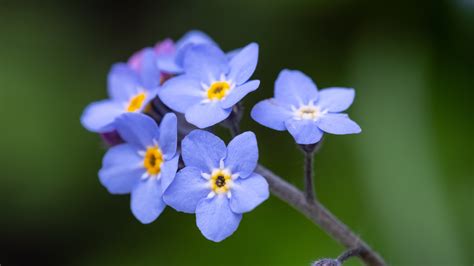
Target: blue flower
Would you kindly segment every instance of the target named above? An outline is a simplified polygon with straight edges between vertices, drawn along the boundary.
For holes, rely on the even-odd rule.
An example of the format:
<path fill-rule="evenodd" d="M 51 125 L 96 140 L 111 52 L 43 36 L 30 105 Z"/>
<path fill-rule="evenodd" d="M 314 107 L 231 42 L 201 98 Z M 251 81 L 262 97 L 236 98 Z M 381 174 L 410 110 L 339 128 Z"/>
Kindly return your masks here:
<path fill-rule="evenodd" d="M 192 124 L 200 128 L 205 128 L 216 124 L 224 120 L 230 115 L 232 107 L 242 99 L 247 94 L 257 89 L 260 83 L 258 80 L 247 81 L 255 70 L 258 59 L 258 44 L 252 43 L 242 49 L 230 59 L 217 46 L 208 44 L 195 45 L 189 48 L 184 58 L 184 66 L 185 74 L 172 78 L 165 83 L 159 93 L 159 96 L 163 103 L 173 110 L 180 113 L 184 113 L 187 121 Z"/>
<path fill-rule="evenodd" d="M 164 201 L 170 206 L 179 211 L 187 213 L 195 213 L 198 228 L 207 239 L 217 242 L 221 241 L 229 236 L 237 229 L 242 217 L 242 213 L 249 212 L 269 197 L 268 185 L 265 179 L 254 172 L 258 159 L 258 149 L 255 135 L 251 132 L 246 132 L 235 137 L 226 148 L 225 143 L 216 136 L 206 131 L 195 130 L 182 140 L 182 157 L 186 167 L 180 170 L 173 181 L 164 193 Z"/>
<path fill-rule="evenodd" d="M 108 76 L 108 93 L 110 98 L 93 103 L 86 107 L 81 117 L 81 122 L 84 127 L 90 131 L 100 133 L 115 131 L 115 119 L 122 114 L 130 112 L 142 112 L 147 105 L 157 94 L 160 76 L 156 64 L 156 56 L 152 48 L 148 48 L 143 51 L 141 60 L 140 72 L 135 71 L 128 65 L 124 63 L 117 63 L 111 69 Z"/>
<path fill-rule="evenodd" d="M 172 53 L 162 54 L 158 56 L 158 67 L 163 71 L 167 73 L 174 74 L 179 74 L 183 72 L 184 56 L 188 49 L 194 45 L 203 44 L 210 44 L 217 45 L 210 37 L 201 31 L 194 30 L 187 33 L 179 40 L 178 40 Z"/>
<path fill-rule="evenodd" d="M 355 94 L 354 89 L 344 88 L 330 88 L 324 89 L 319 92 L 314 82 L 307 76 L 300 71 L 282 70 L 275 83 L 275 94 L 274 98 L 264 100 L 255 105 L 251 113 L 252 118 L 259 123 L 270 128 L 281 131 L 288 130 L 298 144 L 313 144 L 320 141 L 324 132 L 334 134 L 352 134 L 361 132 L 360 127 L 345 114 L 340 112 L 344 111 L 352 104 Z"/>
<path fill-rule="evenodd" d="M 145 224 L 153 222 L 161 213 L 166 205 L 162 199 L 163 192 L 172 181 L 177 171 L 179 156 L 177 152 L 177 127 L 176 116 L 171 113 L 165 115 L 159 128 L 153 119 L 143 114 L 132 113 L 122 115 L 117 119 L 116 126 L 125 143 L 110 148 L 104 156 L 103 165 L 99 172 L 100 181 L 111 194 L 126 194 L 131 193 L 131 210 L 135 217 L 141 222 Z"/>
<path fill-rule="evenodd" d="M 170 39 L 166 39 L 158 42 L 153 46 L 155 47 L 150 47 L 144 48 L 136 52 L 128 59 L 127 64 L 135 71 L 139 73 L 143 70 L 153 72 L 148 74 L 148 76 L 154 75 L 158 75 L 158 77 L 154 76 L 160 85 L 161 84 L 170 77 L 170 74 L 158 68 L 160 57 L 167 58 L 175 53 L 175 46 L 174 42 Z M 144 66 L 143 61 L 143 54 L 148 51 L 153 51 L 156 56 L 156 61 L 152 68 Z"/>

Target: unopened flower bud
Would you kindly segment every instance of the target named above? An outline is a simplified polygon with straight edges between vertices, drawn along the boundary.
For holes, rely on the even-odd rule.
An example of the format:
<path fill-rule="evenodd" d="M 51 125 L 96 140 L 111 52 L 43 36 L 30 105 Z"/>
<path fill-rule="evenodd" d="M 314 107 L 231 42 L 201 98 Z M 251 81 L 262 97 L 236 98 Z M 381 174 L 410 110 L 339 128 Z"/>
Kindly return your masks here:
<path fill-rule="evenodd" d="M 322 259 L 312 263 L 312 265 L 310 266 L 340 266 L 341 264 L 338 260 L 334 259 Z"/>

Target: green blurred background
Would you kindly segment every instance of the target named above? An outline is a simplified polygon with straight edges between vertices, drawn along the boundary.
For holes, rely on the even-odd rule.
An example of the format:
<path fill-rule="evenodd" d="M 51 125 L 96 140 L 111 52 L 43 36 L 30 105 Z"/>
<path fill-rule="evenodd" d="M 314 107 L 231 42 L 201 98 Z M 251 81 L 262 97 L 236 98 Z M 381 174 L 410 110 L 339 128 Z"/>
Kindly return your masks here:
<path fill-rule="evenodd" d="M 247 112 L 241 128 L 257 132 L 261 156 L 260 161 L 295 185 L 302 185 L 302 157 L 289 134 L 270 130 L 251 120 L 247 113 L 256 102 L 273 95 L 273 82 L 282 68 L 299 69 L 313 77 L 319 87 L 344 86 L 356 88 L 357 97 L 348 114 L 364 128 L 361 135 L 328 136 L 315 161 L 317 192 L 322 202 L 376 249 L 393 265 L 472 265 L 474 261 L 474 215 L 473 122 L 472 105 L 474 90 L 474 0 L 416 1 L 252 0 L 230 1 L 0 1 L 0 265 L 307 265 L 317 258 L 337 256 L 344 249 L 291 207 L 273 197 L 244 218 L 237 232 L 225 241 L 216 244 L 206 240 L 195 226 L 195 216 L 178 213 L 168 208 L 158 220 L 150 225 L 141 225 L 130 213 L 128 196 L 109 195 L 98 181 L 97 174 L 105 149 L 98 136 L 86 131 L 79 123 L 81 112 L 88 103 L 106 97 L 106 75 L 112 63 L 126 60 L 131 53 L 166 37 L 178 38 L 190 29 L 199 29 L 208 33 L 227 51 L 254 41 L 260 44 L 260 60 L 254 77 L 262 82 L 259 90 L 245 98 Z M 346 265 L 362 265 L 356 259 Z M 223 131 L 222 137 L 228 140 L 229 136 Z"/>

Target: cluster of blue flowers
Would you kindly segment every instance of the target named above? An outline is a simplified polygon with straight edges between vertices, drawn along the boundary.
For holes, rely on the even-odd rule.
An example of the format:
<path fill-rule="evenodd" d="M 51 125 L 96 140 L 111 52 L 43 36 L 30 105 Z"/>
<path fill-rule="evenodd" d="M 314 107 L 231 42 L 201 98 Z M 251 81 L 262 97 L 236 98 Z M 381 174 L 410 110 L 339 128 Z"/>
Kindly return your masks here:
<path fill-rule="evenodd" d="M 269 197 L 269 188 L 265 178 L 254 172 L 258 162 L 258 149 L 256 135 L 249 131 L 234 137 L 227 146 L 221 139 L 205 129 L 225 121 L 234 111 L 233 107 L 249 93 L 256 90 L 261 82 L 257 80 L 249 80 L 256 68 L 259 48 L 255 42 L 225 54 L 210 37 L 199 31 L 191 31 L 175 43 L 168 39 L 158 43 L 153 47 L 144 48 L 131 56 L 128 62 L 115 64 L 108 75 L 108 99 L 92 103 L 85 109 L 81 119 L 82 125 L 90 131 L 101 134 L 111 146 L 105 155 L 99 174 L 100 181 L 111 194 L 131 194 L 131 211 L 141 223 L 152 223 L 168 205 L 180 212 L 195 213 L 198 228 L 207 239 L 218 242 L 228 237 L 237 229 L 243 214 L 252 210 Z M 360 127 L 342 112 L 351 105 L 355 94 L 353 89 L 343 88 L 330 88 L 319 91 L 311 78 L 298 71 L 283 70 L 276 80 L 274 98 L 261 101 L 251 110 L 251 117 L 260 124 L 276 130 L 288 130 L 298 144 L 313 144 L 320 141 L 324 133 L 341 134 L 360 133 Z M 180 141 L 178 137 L 179 126 L 191 126 L 195 128 Z M 162 104 L 168 112 L 157 117 L 150 114 L 154 107 Z"/>

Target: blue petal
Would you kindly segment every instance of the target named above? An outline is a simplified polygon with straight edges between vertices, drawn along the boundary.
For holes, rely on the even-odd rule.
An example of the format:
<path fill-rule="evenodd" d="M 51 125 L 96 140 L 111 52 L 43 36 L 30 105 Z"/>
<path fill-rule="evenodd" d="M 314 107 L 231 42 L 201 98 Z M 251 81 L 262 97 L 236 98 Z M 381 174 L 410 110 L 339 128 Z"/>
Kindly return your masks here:
<path fill-rule="evenodd" d="M 226 58 L 227 56 L 228 60 L 230 60 L 238 54 L 243 48 L 238 48 L 233 50 L 232 50 L 226 53 Z"/>
<path fill-rule="evenodd" d="M 167 113 L 163 118 L 160 125 L 160 129 L 159 144 L 166 160 L 167 159 L 171 158 L 175 155 L 177 146 L 177 116 L 173 113 Z"/>
<path fill-rule="evenodd" d="M 203 93 L 204 93 L 201 87 L 200 81 L 194 78 L 189 77 L 185 75 L 180 76 L 172 78 L 164 83 L 163 87 L 158 92 L 160 98 L 163 103 L 176 112 L 185 113 L 190 107 L 199 103 L 204 99 Z"/>
<path fill-rule="evenodd" d="M 151 118 L 146 115 L 139 113 L 127 113 L 120 116 L 115 122 L 117 130 L 122 138 L 128 143 L 134 144 L 143 149 L 146 149 L 147 147 L 154 146 L 154 140 L 157 141 L 159 140 L 159 129 L 155 121 Z"/>
<path fill-rule="evenodd" d="M 287 105 L 280 102 L 273 98 L 261 101 L 254 106 L 251 112 L 251 116 L 254 120 L 263 125 L 272 129 L 282 131 L 286 130 L 285 121 L 292 117 L 292 113 Z"/>
<path fill-rule="evenodd" d="M 178 167 L 179 159 L 179 154 L 176 154 L 174 157 L 168 160 L 164 161 L 164 162 L 161 167 L 161 171 L 160 176 L 162 187 L 162 189 L 163 193 L 174 179 L 175 178 Z"/>
<path fill-rule="evenodd" d="M 175 60 L 175 55 L 173 54 L 165 54 L 157 56 L 157 65 L 160 71 L 173 74 L 178 74 L 183 72 L 182 66 L 178 65 Z"/>
<path fill-rule="evenodd" d="M 230 169 L 233 174 L 238 173 L 240 178 L 247 178 L 254 171 L 257 164 L 258 158 L 258 147 L 256 137 L 253 132 L 248 131 L 239 135 L 232 139 L 227 148 L 227 156 L 224 162 L 225 167 Z"/>
<path fill-rule="evenodd" d="M 225 55 L 217 46 L 207 44 L 195 45 L 197 46 L 190 47 L 186 53 L 184 60 L 184 69 L 186 74 L 197 78 L 201 81 L 209 84 L 216 80 L 218 80 L 222 74 L 227 74 L 229 68 L 227 59 Z"/>
<path fill-rule="evenodd" d="M 314 82 L 307 76 L 301 72 L 296 70 L 288 70 L 286 69 L 281 71 L 275 83 L 275 98 L 279 101 L 283 103 L 288 103 L 297 107 L 303 104 L 308 104 L 309 101 L 314 101 L 318 99 L 318 93 L 317 88 Z"/>
<path fill-rule="evenodd" d="M 147 90 L 152 90 L 158 87 L 160 80 L 160 73 L 157 66 L 157 62 L 156 55 L 153 48 L 146 48 L 142 51 L 142 55 L 140 70 L 140 75 L 144 85 Z"/>
<path fill-rule="evenodd" d="M 361 128 L 353 121 L 349 118 L 347 114 L 333 114 L 329 113 L 320 118 L 317 123 L 318 127 L 322 130 L 328 133 L 341 135 L 344 134 L 355 134 L 361 132 Z"/>
<path fill-rule="evenodd" d="M 238 85 L 242 84 L 250 78 L 254 72 L 258 61 L 258 56 L 259 48 L 257 43 L 251 43 L 245 47 L 237 54 L 231 59 L 229 63 L 230 71 L 228 75 L 228 78 L 233 81 Z"/>
<path fill-rule="evenodd" d="M 209 173 L 215 168 L 219 167 L 220 160 L 225 158 L 227 150 L 224 142 L 212 133 L 202 130 L 194 130 L 184 138 L 181 144 L 182 146 L 182 157 L 186 166 L 191 166 L 199 168 L 202 172 Z"/>
<path fill-rule="evenodd" d="M 355 92 L 354 89 L 348 88 L 328 88 L 320 91 L 319 98 L 317 105 L 323 110 L 327 110 L 330 112 L 341 112 L 349 108 L 353 101 L 355 96 Z"/>
<path fill-rule="evenodd" d="M 253 80 L 246 83 L 236 87 L 232 89 L 230 93 L 226 97 L 223 101 L 220 102 L 221 107 L 225 108 L 229 108 L 236 104 L 237 103 L 244 97 L 249 93 L 256 90 L 259 86 L 260 82 L 259 80 Z"/>
<path fill-rule="evenodd" d="M 145 171 L 142 160 L 143 160 L 138 154 L 136 148 L 128 144 L 120 144 L 109 149 L 103 159 L 102 167 L 99 172 L 99 179 L 103 186 L 106 187 L 109 192 L 113 194 L 125 194 L 130 193 L 139 180 L 141 176 Z"/>
<path fill-rule="evenodd" d="M 226 194 L 220 194 L 211 199 L 204 199 L 200 201 L 196 209 L 196 223 L 202 234 L 208 239 L 215 242 L 220 242 L 235 232 L 238 227 L 242 217 L 242 214 L 237 214 L 232 211 L 229 205 L 229 201 L 225 195 Z"/>
<path fill-rule="evenodd" d="M 140 78 L 137 73 L 130 68 L 127 64 L 123 63 L 118 63 L 113 65 L 108 75 L 108 91 L 109 95 L 112 99 L 119 100 L 123 100 L 128 101 L 132 97 L 137 94 L 138 90 L 142 85 Z"/>
<path fill-rule="evenodd" d="M 176 44 L 176 49 L 178 50 L 189 44 L 195 44 L 193 45 L 202 44 L 212 44 L 216 45 L 216 43 L 206 34 L 200 31 L 196 30 L 194 30 L 187 32 Z"/>
<path fill-rule="evenodd" d="M 101 101 L 92 103 L 86 107 L 81 117 L 81 122 L 84 127 L 88 130 L 92 132 L 102 133 L 107 132 L 113 131 L 115 128 L 114 122 L 116 118 L 126 111 L 119 103 L 109 100 L 103 100 Z"/>
<path fill-rule="evenodd" d="M 175 61 L 177 65 L 182 67 L 184 64 L 184 59 L 188 50 L 189 49 L 195 45 L 204 44 L 209 44 L 213 45 L 218 46 L 209 36 L 202 32 L 200 31 L 194 30 L 187 33 L 177 42 L 176 46 L 176 50 Z"/>
<path fill-rule="evenodd" d="M 144 92 L 146 97 L 145 97 L 144 101 L 139 109 L 134 112 L 137 113 L 145 113 L 146 109 L 149 106 L 147 105 L 157 98 L 158 92 L 159 87 L 156 87 L 152 89 L 147 90 L 149 89 L 142 90 L 138 93 Z"/>
<path fill-rule="evenodd" d="M 205 198 L 211 191 L 209 187 L 208 181 L 201 176 L 201 170 L 195 167 L 186 167 L 179 171 L 173 181 L 164 192 L 163 198 L 166 204 L 178 211 L 188 213 L 195 213 L 199 201 Z"/>
<path fill-rule="evenodd" d="M 230 206 L 233 212 L 238 213 L 243 213 L 248 212 L 252 210 L 264 201 L 269 198 L 269 186 L 266 180 L 261 176 L 255 173 L 253 173 L 249 178 L 243 179 L 237 178 L 239 179 L 234 180 L 231 192 L 232 194 L 230 201 Z"/>
<path fill-rule="evenodd" d="M 166 206 L 162 198 L 162 190 L 161 186 L 160 181 L 152 178 L 149 178 L 145 180 L 141 180 L 133 190 L 131 194 L 131 210 L 134 215 L 141 223 L 146 224 L 150 223 L 157 219 L 162 212 Z"/>
<path fill-rule="evenodd" d="M 188 122 L 200 128 L 206 128 L 214 125 L 224 120 L 229 116 L 231 112 L 231 108 L 223 109 L 218 102 L 212 102 L 208 103 L 200 103 L 193 106 L 188 109 L 185 114 L 185 117 Z"/>
<path fill-rule="evenodd" d="M 301 120 L 289 119 L 284 123 L 290 133 L 298 144 L 313 144 L 319 142 L 323 136 L 323 132 L 320 130 L 315 122 L 311 120 Z"/>

